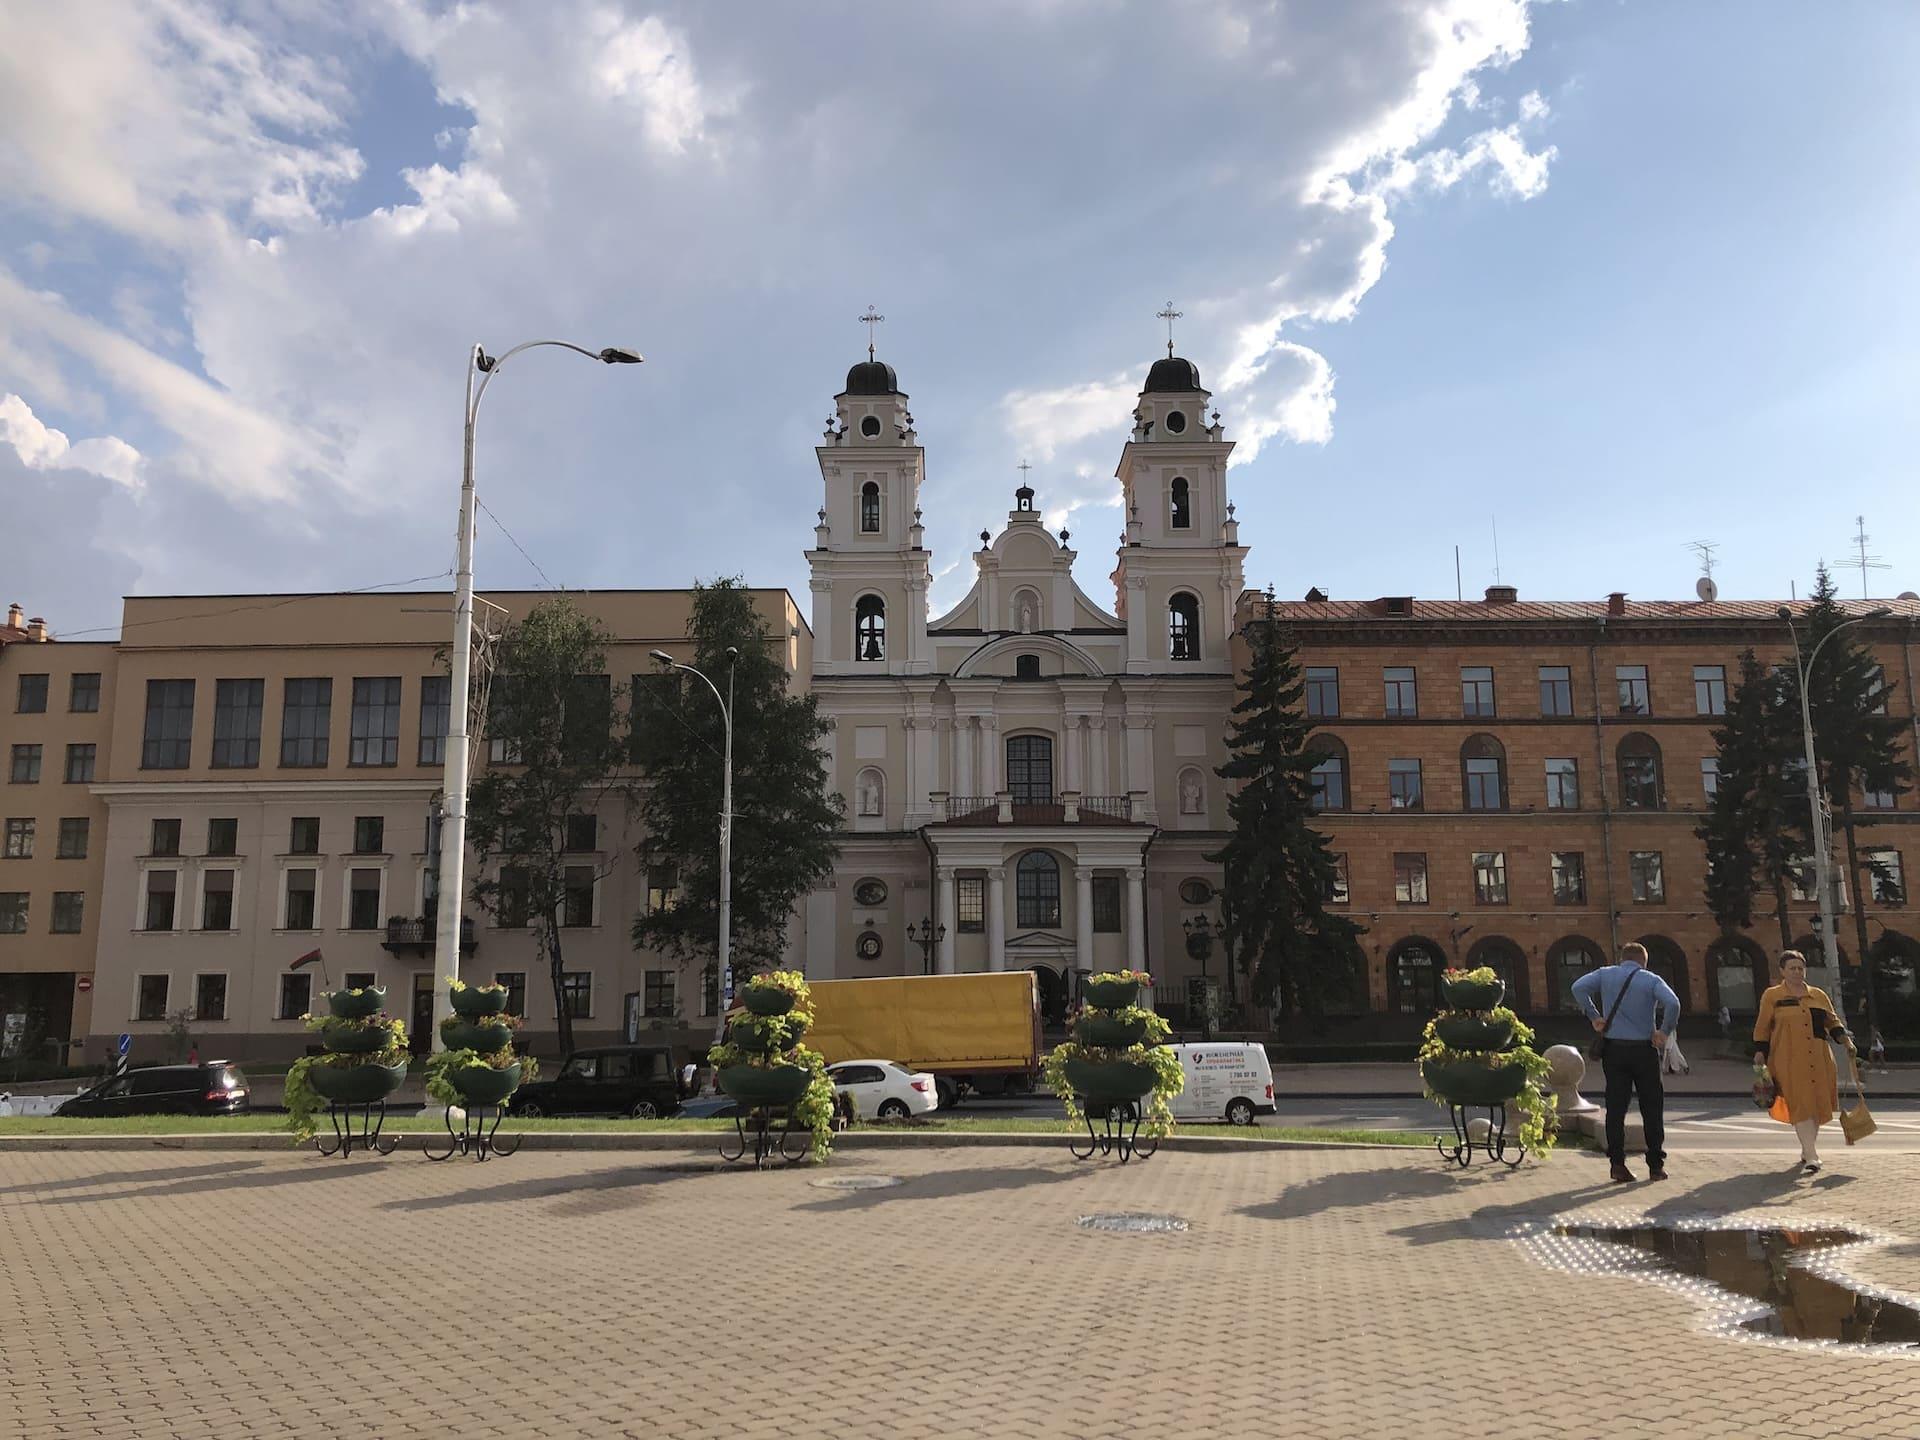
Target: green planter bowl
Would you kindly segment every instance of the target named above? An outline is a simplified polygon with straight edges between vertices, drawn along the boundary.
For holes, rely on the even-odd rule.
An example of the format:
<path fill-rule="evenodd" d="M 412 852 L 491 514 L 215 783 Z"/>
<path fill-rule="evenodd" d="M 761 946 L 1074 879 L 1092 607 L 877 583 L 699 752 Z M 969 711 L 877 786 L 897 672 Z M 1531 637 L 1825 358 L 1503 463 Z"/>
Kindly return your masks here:
<path fill-rule="evenodd" d="M 1487 1011 L 1500 1005 L 1504 996 L 1504 982 L 1497 980 L 1485 982 L 1460 980 L 1449 980 L 1442 978 L 1442 989 L 1444 1008 L 1458 1011 Z"/>
<path fill-rule="evenodd" d="M 392 1031 L 383 1025 L 329 1024 L 321 1029 L 322 1041 L 328 1051 L 337 1054 L 363 1054 L 385 1050 L 392 1042 Z"/>
<path fill-rule="evenodd" d="M 1153 1090 L 1156 1076 L 1153 1066 L 1129 1061 L 1101 1062 L 1070 1060 L 1064 1066 L 1067 1083 L 1081 1098 L 1083 1105 L 1097 1107 L 1141 1099 Z"/>
<path fill-rule="evenodd" d="M 407 1065 L 402 1063 L 391 1067 L 370 1064 L 348 1067 L 334 1067 L 318 1064 L 309 1067 L 306 1073 L 314 1091 L 327 1101 L 343 1104 L 369 1104 L 382 1101 L 399 1088 L 406 1078 Z"/>
<path fill-rule="evenodd" d="M 1083 999 L 1087 1005 L 1094 1008 L 1111 1010 L 1125 1008 L 1135 1003 L 1141 989 L 1140 982 L 1132 980 L 1100 980 L 1090 979 L 1083 983 Z"/>
<path fill-rule="evenodd" d="M 385 987 L 376 986 L 365 988 L 357 995 L 347 990 L 331 991 L 327 997 L 331 1015 L 341 1018 L 366 1018 L 378 1013 L 383 1009 L 387 992 Z"/>
<path fill-rule="evenodd" d="M 443 1025 L 441 1033 L 447 1048 L 451 1050 L 469 1049 L 482 1054 L 492 1054 L 510 1045 L 513 1034 L 512 1027 L 503 1020 L 495 1019 L 470 1020 L 455 1016 L 450 1023 Z"/>
<path fill-rule="evenodd" d="M 1490 1105 L 1504 1103 L 1513 1099 L 1525 1088 L 1528 1078 L 1519 1065 L 1491 1067 L 1468 1061 L 1427 1060 L 1421 1067 L 1423 1077 L 1432 1091 L 1452 1105 Z"/>
<path fill-rule="evenodd" d="M 811 1081 L 810 1071 L 798 1066 L 759 1067 L 742 1065 L 721 1068 L 716 1075 L 720 1088 L 733 1099 L 745 1106 L 790 1105 L 798 1101 L 806 1091 Z"/>
<path fill-rule="evenodd" d="M 794 1016 L 750 1016 L 736 1019 L 730 1026 L 730 1039 L 753 1054 L 765 1055 L 787 1051 L 798 1043 L 807 1030 L 806 1022 Z"/>
<path fill-rule="evenodd" d="M 1145 1037 L 1148 1023 L 1144 1017 L 1124 1021 L 1109 1016 L 1088 1013 L 1081 1016 L 1075 1023 L 1076 1039 L 1083 1045 L 1102 1048 L 1126 1048 L 1142 1042 Z"/>
<path fill-rule="evenodd" d="M 448 1072 L 449 1082 L 467 1104 L 498 1104 L 513 1092 L 521 1082 L 522 1066 L 517 1062 L 497 1070 L 486 1066 L 470 1065 Z"/>
<path fill-rule="evenodd" d="M 456 1014 L 471 1019 L 486 1017 L 505 1013 L 509 993 L 504 989 L 482 989 L 469 987 L 462 989 L 449 991 L 451 1006 Z"/>
<path fill-rule="evenodd" d="M 771 986 L 759 986 L 749 985 L 742 991 L 741 1000 L 748 1011 L 758 1016 L 780 1016 L 789 1013 L 794 1008 L 795 998 L 791 993 Z"/>
<path fill-rule="evenodd" d="M 1454 1014 L 1437 1017 L 1434 1023 L 1435 1036 L 1448 1048 L 1458 1051 L 1504 1051 L 1514 1043 L 1514 1026 L 1512 1021 L 1483 1019 L 1468 1015 Z"/>

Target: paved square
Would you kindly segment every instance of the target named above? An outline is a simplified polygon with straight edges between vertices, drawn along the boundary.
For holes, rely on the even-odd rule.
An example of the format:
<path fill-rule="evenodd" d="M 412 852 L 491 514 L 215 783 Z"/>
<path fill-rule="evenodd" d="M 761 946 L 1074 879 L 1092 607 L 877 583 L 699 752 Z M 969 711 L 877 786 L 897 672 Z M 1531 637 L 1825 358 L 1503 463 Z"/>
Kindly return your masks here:
<path fill-rule="evenodd" d="M 1559 1275 L 1500 1237 L 1513 1223 L 1591 1206 L 1672 1213 L 1762 1208 L 1784 1218 L 1842 1218 L 1912 1237 L 1867 1255 L 1857 1272 L 1909 1293 L 1920 1292 L 1920 1220 L 1912 1213 L 1911 1159 L 1848 1151 L 1813 1185 L 1758 1155 L 1682 1159 L 1670 1184 L 1612 1191 L 1596 1158 L 1572 1154 L 1511 1174 L 1450 1174 L 1430 1154 L 1332 1151 L 1212 1155 L 1166 1152 L 1144 1165 L 1075 1164 L 1061 1150 L 967 1148 L 847 1153 L 826 1169 L 713 1173 L 706 1155 L 527 1152 L 483 1165 L 231 1152 L 0 1153 L 0 1435 L 144 1437 L 302 1436 L 1045 1437 L 1268 1435 L 1345 1437 L 1920 1436 L 1920 1357 L 1794 1350 L 1706 1335 L 1694 1300 L 1636 1279 Z M 1075 1220 L 1098 1211 L 1148 1211 L 1187 1218 L 1186 1233 L 1096 1233 Z M 900 1176 L 899 1186 L 841 1191 L 812 1182 L 860 1174 Z"/>

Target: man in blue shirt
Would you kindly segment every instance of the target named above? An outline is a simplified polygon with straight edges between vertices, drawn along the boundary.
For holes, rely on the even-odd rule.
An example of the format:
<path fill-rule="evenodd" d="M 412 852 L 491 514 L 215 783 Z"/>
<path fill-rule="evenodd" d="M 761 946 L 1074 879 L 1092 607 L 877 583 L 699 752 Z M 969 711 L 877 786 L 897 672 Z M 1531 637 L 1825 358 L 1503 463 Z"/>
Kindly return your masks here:
<path fill-rule="evenodd" d="M 1651 1180 L 1665 1180 L 1663 1097 L 1659 1058 L 1681 1010 L 1680 1000 L 1664 979 L 1647 969 L 1648 951 L 1637 942 L 1622 947 L 1620 963 L 1584 974 L 1571 985 L 1573 997 L 1601 1037 L 1606 1101 L 1605 1129 L 1612 1181 L 1620 1183 L 1637 1179 L 1625 1163 L 1625 1118 L 1629 1099 L 1637 1094 Z"/>

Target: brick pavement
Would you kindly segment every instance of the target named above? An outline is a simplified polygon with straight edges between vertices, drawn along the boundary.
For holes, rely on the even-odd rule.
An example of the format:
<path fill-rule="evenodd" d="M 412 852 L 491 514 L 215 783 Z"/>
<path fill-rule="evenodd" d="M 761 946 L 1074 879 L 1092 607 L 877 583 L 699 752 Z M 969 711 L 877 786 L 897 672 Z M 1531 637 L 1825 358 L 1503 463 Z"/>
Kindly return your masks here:
<path fill-rule="evenodd" d="M 0 1177 L 0 1436 L 375 1436 L 922 1437 L 1287 1436 L 1323 1437 L 1754 1436 L 1920 1436 L 1920 1357 L 1817 1354 L 1713 1337 L 1689 1297 L 1632 1278 L 1563 1276 L 1501 1237 L 1513 1224 L 1581 1207 L 1743 1210 L 1844 1217 L 1914 1237 L 1867 1256 L 1861 1274 L 1920 1293 L 1920 1225 L 1911 1222 L 1909 1160 L 1849 1151 L 1812 1184 L 1743 1156 L 1688 1160 L 1669 1186 L 1610 1190 L 1597 1159 L 1570 1154 L 1511 1174 L 1448 1172 L 1431 1155 L 1372 1152 L 1166 1153 L 1143 1165 L 1075 1164 L 1061 1151 L 973 1149 L 850 1154 L 824 1170 L 715 1173 L 704 1156 L 526 1153 L 486 1164 L 251 1154 L 10 1153 Z M 1185 1235 L 1093 1234 L 1073 1222 L 1096 1210 L 1151 1210 L 1188 1218 Z M 899 1187 L 846 1193 L 810 1181 L 876 1171 L 904 1177 Z"/>

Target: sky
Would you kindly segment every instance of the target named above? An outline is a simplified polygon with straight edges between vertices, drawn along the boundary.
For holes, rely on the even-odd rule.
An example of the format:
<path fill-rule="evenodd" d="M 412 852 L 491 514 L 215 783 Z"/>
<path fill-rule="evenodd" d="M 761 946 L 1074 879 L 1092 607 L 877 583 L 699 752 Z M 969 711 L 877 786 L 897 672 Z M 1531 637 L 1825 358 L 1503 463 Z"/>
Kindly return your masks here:
<path fill-rule="evenodd" d="M 1051 522 L 1072 528 L 1081 586 L 1103 604 L 1120 517 L 1114 470 L 1144 369 L 1165 348 L 1164 307 L 1238 446 L 1230 475 L 1252 584 L 1346 598 L 1455 594 L 1503 581 L 1526 598 L 1690 597 L 1701 569 L 1689 542 L 1711 541 L 1723 597 L 1781 597 L 1850 557 L 1864 515 L 1876 597 L 1920 587 L 1919 196 L 1920 9 L 1903 5 L 1491 0 L 1020 0 L 900 6 L 397 0 L 0 0 L 0 591 L 68 636 L 113 634 L 121 595 L 450 585 L 467 355 L 544 337 L 640 349 L 647 364 L 606 368 L 560 350 L 528 351 L 497 375 L 478 428 L 480 588 L 672 587 L 731 573 L 802 596 L 820 480 L 812 449 L 878 309 L 878 348 L 910 394 L 929 475 L 922 497 L 938 613 L 966 593 L 978 530 L 1002 524 L 1024 460 Z"/>

